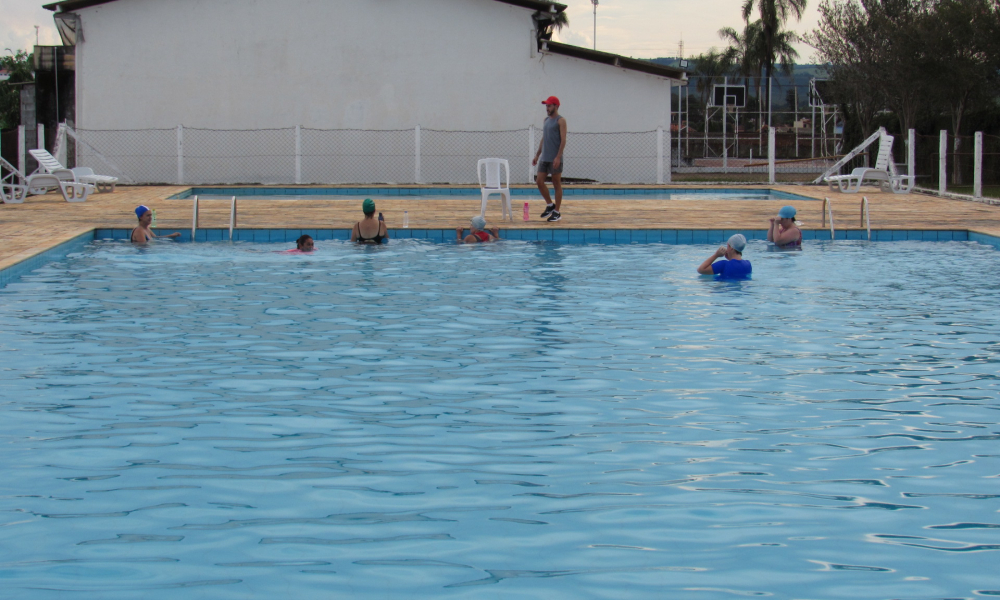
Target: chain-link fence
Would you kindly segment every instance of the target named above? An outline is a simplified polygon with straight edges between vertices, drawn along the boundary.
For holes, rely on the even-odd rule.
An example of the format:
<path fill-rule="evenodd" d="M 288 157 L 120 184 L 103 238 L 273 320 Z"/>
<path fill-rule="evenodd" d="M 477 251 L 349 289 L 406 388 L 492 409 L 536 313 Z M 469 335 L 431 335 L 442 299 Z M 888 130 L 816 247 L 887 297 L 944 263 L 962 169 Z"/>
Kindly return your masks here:
<path fill-rule="evenodd" d="M 940 133 L 936 135 L 915 135 L 915 170 L 917 185 L 922 188 L 969 195 L 975 193 L 977 149 L 975 136 L 954 136 Z M 1000 136 L 980 134 L 981 146 L 979 153 L 980 168 L 978 169 L 981 186 L 982 195 L 995 198 L 1000 197 Z M 944 161 L 942 162 L 942 146 L 944 150 Z"/>
<path fill-rule="evenodd" d="M 476 184 L 476 164 L 479 158 L 496 157 L 510 161 L 512 183 L 531 183 L 534 174 L 530 162 L 542 138 L 539 128 L 496 131 L 447 131 L 416 128 L 401 130 L 329 130 L 298 127 L 260 130 L 224 130 L 176 127 L 172 129 L 124 130 L 78 130 L 66 156 L 77 165 L 120 176 L 125 183 L 207 184 L 346 184 L 391 183 Z M 774 157 L 769 156 L 767 133 L 739 131 L 734 135 L 690 131 L 682 126 L 679 134 L 663 130 L 603 133 L 569 132 L 565 155 L 565 180 L 617 184 L 649 184 L 684 179 L 686 174 L 711 174 L 734 181 L 769 181 L 773 159 L 775 180 L 811 181 L 826 171 L 852 149 L 843 147 L 840 136 L 817 138 L 775 127 Z M 918 188 L 1000 198 L 1000 136 L 979 134 L 972 136 L 945 136 L 945 162 L 941 162 L 941 135 L 914 135 L 913 170 Z M 910 173 L 909 136 L 895 136 L 892 157 L 900 173 Z M 839 167 L 841 174 L 859 166 L 872 166 L 876 144 Z"/>
<path fill-rule="evenodd" d="M 817 91 L 816 81 L 807 74 L 793 78 L 749 79 L 691 76 L 686 87 L 676 89 L 673 96 L 672 161 L 675 173 L 722 173 L 750 175 L 766 173 L 768 169 L 768 126 L 775 129 L 775 171 L 786 179 L 808 180 L 821 174 L 843 154 L 843 120 L 836 106 L 826 102 Z"/>

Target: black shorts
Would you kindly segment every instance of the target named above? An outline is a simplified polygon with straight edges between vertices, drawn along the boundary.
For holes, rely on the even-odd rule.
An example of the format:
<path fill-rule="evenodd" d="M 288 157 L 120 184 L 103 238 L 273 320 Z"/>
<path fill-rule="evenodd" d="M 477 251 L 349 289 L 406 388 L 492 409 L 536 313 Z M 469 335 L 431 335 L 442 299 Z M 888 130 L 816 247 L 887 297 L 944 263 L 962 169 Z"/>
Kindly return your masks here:
<path fill-rule="evenodd" d="M 539 162 L 537 173 L 554 174 L 560 174 L 563 172 L 564 162 L 565 161 L 561 160 L 558 168 L 553 168 L 553 162 Z"/>

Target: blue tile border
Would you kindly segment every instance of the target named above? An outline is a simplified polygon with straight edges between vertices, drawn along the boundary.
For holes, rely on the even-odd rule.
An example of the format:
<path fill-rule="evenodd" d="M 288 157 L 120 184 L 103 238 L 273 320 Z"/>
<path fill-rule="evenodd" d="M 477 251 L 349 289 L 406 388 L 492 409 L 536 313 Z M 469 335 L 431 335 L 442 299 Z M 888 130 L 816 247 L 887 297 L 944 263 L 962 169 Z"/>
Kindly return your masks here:
<path fill-rule="evenodd" d="M 348 196 L 409 196 L 432 195 L 470 195 L 479 197 L 480 187 L 310 187 L 300 186 L 278 187 L 247 185 L 238 187 L 194 186 L 166 198 L 170 200 L 183 200 L 195 195 L 248 197 L 301 195 Z M 687 189 L 679 187 L 659 188 L 638 188 L 626 186 L 597 186 L 593 187 L 564 187 L 563 196 L 651 196 L 675 193 L 690 196 L 730 195 L 735 194 L 765 199 L 815 202 L 819 199 L 767 188 L 695 188 Z M 538 196 L 537 187 L 516 187 L 511 189 L 512 197 Z"/>
<path fill-rule="evenodd" d="M 42 267 L 51 262 L 62 260 L 70 254 L 82 251 L 86 246 L 94 240 L 94 231 L 89 231 L 51 248 L 4 269 L 0 270 L 0 288 L 5 287 L 9 284 L 17 281 L 23 275 Z"/>
<path fill-rule="evenodd" d="M 723 244 L 732 234 L 741 233 L 749 240 L 766 240 L 766 230 L 622 229 L 574 229 L 550 228 L 520 229 L 501 229 L 502 239 L 534 241 L 550 241 L 573 244 L 593 243 L 610 244 L 649 243 L 680 244 Z M 306 234 L 320 241 L 334 240 L 345 241 L 350 237 L 350 229 L 235 229 L 233 241 L 248 241 L 262 243 L 292 243 L 301 235 Z M 975 241 L 988 245 L 995 245 L 998 238 L 984 234 L 962 230 L 871 230 L 871 241 Z M 390 239 L 425 239 L 438 242 L 451 242 L 454 238 L 454 229 L 400 229 L 390 229 Z M 98 228 L 93 231 L 93 240 L 126 240 L 131 229 Z M 198 229 L 196 241 L 229 241 L 228 228 Z M 835 231 L 835 240 L 865 241 L 869 238 L 866 230 L 846 229 Z M 803 240 L 830 240 L 829 230 L 803 230 Z M 180 242 L 190 242 L 190 230 L 181 229 Z"/>

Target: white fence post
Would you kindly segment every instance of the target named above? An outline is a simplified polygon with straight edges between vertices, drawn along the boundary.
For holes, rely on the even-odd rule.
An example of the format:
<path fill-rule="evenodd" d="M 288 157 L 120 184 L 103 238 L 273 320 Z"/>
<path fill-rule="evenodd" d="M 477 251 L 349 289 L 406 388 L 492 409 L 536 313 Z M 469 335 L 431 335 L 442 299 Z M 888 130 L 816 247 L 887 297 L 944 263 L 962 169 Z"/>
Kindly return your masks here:
<path fill-rule="evenodd" d="M 974 143 L 974 173 L 973 194 L 975 198 L 982 198 L 982 167 L 983 145 L 983 132 L 975 132 Z"/>
<path fill-rule="evenodd" d="M 301 126 L 296 124 L 295 129 L 295 178 L 294 180 L 295 184 L 302 184 L 301 167 L 301 160 L 302 156 L 301 147 Z"/>
<path fill-rule="evenodd" d="M 27 174 L 25 171 L 26 167 L 25 157 L 26 153 L 25 125 L 18 125 L 18 146 L 17 150 L 18 154 L 18 167 L 21 172 Z"/>
<path fill-rule="evenodd" d="M 768 127 L 768 181 L 771 185 L 776 183 L 775 168 L 775 127 Z"/>
<path fill-rule="evenodd" d="M 184 185 L 185 176 L 184 175 L 184 165 L 183 142 L 183 126 L 178 124 L 177 131 L 177 144 L 176 142 L 177 150 L 177 185 Z"/>
<path fill-rule="evenodd" d="M 664 182 L 663 144 L 663 127 L 657 127 L 657 184 L 663 184 Z"/>
<path fill-rule="evenodd" d="M 36 149 L 45 149 L 45 127 L 43 123 L 38 123 L 37 126 Z"/>
<path fill-rule="evenodd" d="M 666 166 L 663 178 L 663 183 L 672 183 L 672 130 L 671 126 L 673 117 L 673 109 L 672 104 L 673 96 L 672 91 L 674 86 L 668 85 L 666 113 L 668 116 L 665 139 L 661 145 L 663 148 L 663 159 L 661 163 L 665 162 Z M 678 132 L 680 131 L 679 116 L 678 114 Z"/>
<path fill-rule="evenodd" d="M 422 183 L 421 166 L 421 130 L 419 125 L 416 125 L 415 130 L 415 183 Z"/>
<path fill-rule="evenodd" d="M 915 129 L 909 129 L 908 134 L 907 159 L 908 174 L 911 178 L 915 178 L 916 165 L 915 164 L 916 160 L 915 155 Z M 911 179 L 911 181 L 915 181 L 915 179 Z"/>
<path fill-rule="evenodd" d="M 532 163 L 536 151 L 535 136 L 535 128 L 533 124 L 529 126 L 528 133 L 528 159 L 527 163 L 528 171 L 528 183 L 534 182 L 535 177 L 534 170 Z"/>
<path fill-rule="evenodd" d="M 940 130 L 939 155 L 939 193 L 945 193 L 947 190 L 947 139 L 948 135 L 946 130 Z"/>

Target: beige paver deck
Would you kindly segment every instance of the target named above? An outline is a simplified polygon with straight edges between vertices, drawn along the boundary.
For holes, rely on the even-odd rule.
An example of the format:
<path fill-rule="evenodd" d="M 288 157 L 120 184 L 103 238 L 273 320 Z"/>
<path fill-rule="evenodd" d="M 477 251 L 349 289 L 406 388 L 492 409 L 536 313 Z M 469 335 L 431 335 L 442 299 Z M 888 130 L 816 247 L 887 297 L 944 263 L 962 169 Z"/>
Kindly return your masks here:
<path fill-rule="evenodd" d="M 0 205 L 0 269 L 7 267 L 94 228 L 124 228 L 136 226 L 133 208 L 141 203 L 156 209 L 160 231 L 191 228 L 192 200 L 166 200 L 190 186 L 122 186 L 114 193 L 93 194 L 85 203 L 66 203 L 58 193 L 30 197 L 21 205 Z M 522 221 L 523 199 L 514 197 L 515 222 L 497 225 L 516 228 L 611 229 L 674 228 L 679 229 L 762 229 L 786 201 L 694 199 L 690 200 L 655 200 L 640 196 L 609 198 L 566 197 L 563 204 L 563 220 L 550 224 L 537 218 L 544 206 L 538 194 L 531 196 L 531 221 Z M 1000 206 L 917 194 L 899 195 L 881 193 L 875 188 L 863 188 L 862 194 L 839 194 L 822 186 L 775 185 L 759 186 L 816 198 L 831 197 L 836 229 L 858 229 L 861 195 L 869 198 L 872 227 L 878 229 L 962 229 L 1000 236 Z M 280 200 L 265 197 L 239 200 L 239 228 L 348 228 L 362 216 L 357 200 Z M 401 227 L 403 210 L 409 211 L 410 228 L 451 228 L 466 224 L 479 210 L 478 190 L 472 189 L 468 197 L 439 200 L 417 200 L 410 196 L 373 196 L 391 229 Z M 201 201 L 201 227 L 228 227 L 229 201 Z M 797 207 L 804 229 L 822 229 L 822 202 L 790 202 Z M 499 198 L 492 198 L 486 215 L 492 224 L 500 219 Z M 654 188 L 731 187 L 735 186 L 635 186 Z"/>

